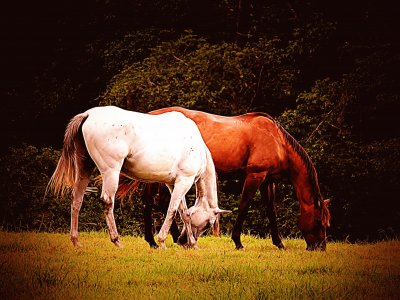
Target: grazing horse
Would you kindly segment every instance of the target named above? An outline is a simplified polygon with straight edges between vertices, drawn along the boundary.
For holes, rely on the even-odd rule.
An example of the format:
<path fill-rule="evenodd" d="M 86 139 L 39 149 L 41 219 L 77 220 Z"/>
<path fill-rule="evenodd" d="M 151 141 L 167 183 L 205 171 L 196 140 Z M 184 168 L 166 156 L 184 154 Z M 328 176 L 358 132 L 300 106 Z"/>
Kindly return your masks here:
<path fill-rule="evenodd" d="M 245 178 L 237 218 L 232 233 L 232 238 L 237 249 L 243 248 L 240 238 L 244 221 L 251 201 L 258 189 L 267 208 L 267 212 L 271 223 L 271 234 L 273 243 L 280 248 L 284 248 L 281 237 L 278 231 L 274 203 L 274 182 L 285 176 L 292 183 L 300 206 L 299 228 L 302 232 L 306 242 L 308 250 L 326 250 L 326 227 L 329 226 L 330 214 L 328 208 L 329 200 L 323 200 L 321 195 L 316 171 L 312 162 L 306 152 L 296 140 L 279 124 L 267 114 L 258 112 L 248 113 L 240 116 L 228 117 L 177 107 L 169 107 L 150 112 L 150 114 L 156 115 L 174 111 L 181 112 L 196 123 L 208 148 L 211 153 L 219 176 L 233 172 L 244 172 Z M 152 234 L 147 234 L 146 240 L 153 239 Z M 152 222 L 146 218 L 144 222 Z"/>
<path fill-rule="evenodd" d="M 63 194 L 72 187 L 71 220 L 71 240 L 75 246 L 78 242 L 78 217 L 84 194 L 94 167 L 98 168 L 102 177 L 102 188 L 101 197 L 104 204 L 104 212 L 111 240 L 117 246 L 122 246 L 117 230 L 113 213 L 115 194 L 117 190 L 120 171 L 141 181 L 162 183 L 167 185 L 171 193 L 171 198 L 168 208 L 168 212 L 158 236 L 158 242 L 165 248 L 165 240 L 175 214 L 178 210 L 184 223 L 187 234 L 188 247 L 196 247 L 196 240 L 207 225 L 214 225 L 219 213 L 226 212 L 218 208 L 216 174 L 211 155 L 195 123 L 177 111 L 159 115 L 151 115 L 128 111 L 111 106 L 93 108 L 72 118 L 66 129 L 62 154 L 55 171 L 50 180 L 48 188 L 58 195 Z M 194 183 L 196 183 L 197 203 L 196 209 L 187 210 L 185 195 Z M 191 224 L 191 218 L 195 219 L 195 224 Z"/>

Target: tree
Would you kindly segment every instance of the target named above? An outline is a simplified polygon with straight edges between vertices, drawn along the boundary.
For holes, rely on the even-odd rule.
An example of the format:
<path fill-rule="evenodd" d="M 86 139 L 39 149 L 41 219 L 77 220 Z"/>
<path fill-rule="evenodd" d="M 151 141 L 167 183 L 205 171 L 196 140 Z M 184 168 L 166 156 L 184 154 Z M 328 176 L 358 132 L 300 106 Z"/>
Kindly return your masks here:
<path fill-rule="evenodd" d="M 256 43 L 243 48 L 239 47 L 233 43 L 210 44 L 204 39 L 190 33 L 187 33 L 175 41 L 165 42 L 152 50 L 148 58 L 140 62 L 126 68 L 119 74 L 114 77 L 106 92 L 102 97 L 101 104 L 113 104 L 141 111 L 147 111 L 163 106 L 179 105 L 224 114 L 237 114 L 252 110 L 257 104 L 274 106 L 274 103 L 268 103 L 266 99 L 284 99 L 291 94 L 293 81 L 297 71 L 292 65 L 290 49 L 283 47 L 279 39 L 269 40 L 260 40 Z M 133 106 L 127 105 L 133 98 Z"/>

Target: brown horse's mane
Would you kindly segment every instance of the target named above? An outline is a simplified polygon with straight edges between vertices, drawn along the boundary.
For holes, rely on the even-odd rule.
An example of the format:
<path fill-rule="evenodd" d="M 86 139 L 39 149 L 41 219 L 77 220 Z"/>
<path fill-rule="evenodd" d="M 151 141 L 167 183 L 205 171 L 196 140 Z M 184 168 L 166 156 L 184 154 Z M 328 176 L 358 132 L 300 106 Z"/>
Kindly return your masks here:
<path fill-rule="evenodd" d="M 282 133 L 284 137 L 287 142 L 298 155 L 303 162 L 307 170 L 307 174 L 309 175 L 310 182 L 312 189 L 312 195 L 314 202 L 314 206 L 321 208 L 322 215 L 321 216 L 321 220 L 325 225 L 329 226 L 330 222 L 330 214 L 329 210 L 322 197 L 319 186 L 317 177 L 317 173 L 313 163 L 311 159 L 303 147 L 297 142 L 295 138 L 288 133 L 279 123 L 271 118 Z"/>
<path fill-rule="evenodd" d="M 266 113 L 262 112 L 252 112 L 245 115 L 250 115 L 255 117 L 260 116 L 264 117 L 270 120 L 275 124 L 282 134 L 285 140 L 298 155 L 305 166 L 310 179 L 310 183 L 312 187 L 312 196 L 314 200 L 314 204 L 318 206 L 322 207 L 323 200 L 321 194 L 320 189 L 317 178 L 317 174 L 313 163 L 311 159 L 307 153 L 302 146 L 298 143 L 296 139 L 285 130 L 273 117 Z"/>

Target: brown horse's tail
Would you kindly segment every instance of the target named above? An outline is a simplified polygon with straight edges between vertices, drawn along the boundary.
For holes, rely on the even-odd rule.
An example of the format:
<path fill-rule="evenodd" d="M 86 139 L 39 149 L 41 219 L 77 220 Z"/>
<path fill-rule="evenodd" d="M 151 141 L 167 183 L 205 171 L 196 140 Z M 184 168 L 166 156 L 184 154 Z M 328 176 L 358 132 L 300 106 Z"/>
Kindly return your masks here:
<path fill-rule="evenodd" d="M 213 227 L 213 235 L 217 237 L 219 236 L 220 230 L 220 215 L 218 214 L 214 224 Z"/>
<path fill-rule="evenodd" d="M 51 178 L 47 187 L 46 191 L 52 191 L 57 196 L 62 196 L 71 188 L 72 188 L 77 179 L 78 173 L 77 160 L 83 158 L 84 154 L 80 152 L 86 147 L 82 145 L 83 141 L 79 134 L 81 126 L 88 116 L 88 113 L 82 113 L 72 118 L 67 127 L 65 133 L 62 153 L 57 165 L 56 169 Z"/>
<path fill-rule="evenodd" d="M 120 172 L 118 189 L 116 195 L 117 198 L 122 199 L 129 195 L 133 194 L 137 189 L 139 186 L 140 182 L 137 180 L 133 179 L 125 174 Z"/>

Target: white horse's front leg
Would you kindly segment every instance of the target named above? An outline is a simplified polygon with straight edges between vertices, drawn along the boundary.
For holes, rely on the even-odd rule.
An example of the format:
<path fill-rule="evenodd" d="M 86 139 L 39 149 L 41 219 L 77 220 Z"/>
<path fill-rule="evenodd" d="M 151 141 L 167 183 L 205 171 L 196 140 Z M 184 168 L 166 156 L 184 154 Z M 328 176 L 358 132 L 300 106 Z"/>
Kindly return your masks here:
<path fill-rule="evenodd" d="M 178 207 L 179 206 L 174 203 L 173 202 L 172 197 L 170 203 L 170 204 L 162 226 L 157 236 L 157 238 L 161 248 L 165 249 L 166 247 L 165 241 L 171 225 L 174 217 L 176 213 Z"/>
<path fill-rule="evenodd" d="M 166 248 L 165 241 L 171 225 L 174 217 L 178 209 L 182 205 L 182 201 L 185 201 L 185 207 L 186 205 L 185 196 L 191 187 L 195 179 L 191 177 L 186 177 L 176 181 L 173 190 L 171 194 L 171 198 L 167 213 L 163 224 L 157 236 L 157 238 L 161 248 Z M 186 218 L 182 218 L 187 226 L 185 219 Z M 189 227 L 190 225 L 190 218 L 188 215 L 189 219 Z M 185 213 L 187 212 L 181 214 L 181 218 Z M 190 230 L 191 233 L 191 227 Z"/>
<path fill-rule="evenodd" d="M 182 221 L 183 219 L 184 225 L 184 230 L 186 231 L 187 239 L 187 247 L 189 248 L 193 248 L 197 249 L 196 242 L 195 238 L 194 237 L 191 225 L 191 221 L 190 216 L 188 213 L 188 210 L 185 198 L 184 197 L 179 206 L 179 211 Z"/>

